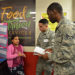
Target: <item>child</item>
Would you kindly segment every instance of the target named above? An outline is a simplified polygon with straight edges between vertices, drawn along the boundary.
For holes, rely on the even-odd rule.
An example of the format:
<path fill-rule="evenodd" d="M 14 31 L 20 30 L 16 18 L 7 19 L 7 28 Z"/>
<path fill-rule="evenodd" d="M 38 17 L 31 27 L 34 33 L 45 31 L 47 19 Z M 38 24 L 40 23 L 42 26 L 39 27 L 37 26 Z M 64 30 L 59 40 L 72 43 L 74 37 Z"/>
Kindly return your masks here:
<path fill-rule="evenodd" d="M 23 58 L 24 57 L 26 57 L 23 52 L 23 48 L 19 43 L 19 37 L 16 35 L 12 35 L 11 39 L 12 43 L 12 44 L 9 45 L 7 51 L 7 60 L 8 66 L 11 72 L 11 75 L 25 75 L 24 72 L 23 65 L 24 67 Z"/>

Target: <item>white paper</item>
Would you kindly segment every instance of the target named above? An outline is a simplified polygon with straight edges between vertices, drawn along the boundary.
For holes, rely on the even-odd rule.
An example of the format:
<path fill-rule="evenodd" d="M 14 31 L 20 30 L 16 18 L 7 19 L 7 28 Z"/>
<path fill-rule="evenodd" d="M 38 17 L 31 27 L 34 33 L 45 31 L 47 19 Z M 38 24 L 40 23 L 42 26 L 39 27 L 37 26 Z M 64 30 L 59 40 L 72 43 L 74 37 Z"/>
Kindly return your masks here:
<path fill-rule="evenodd" d="M 34 51 L 34 55 L 37 55 L 38 53 L 43 55 L 44 53 L 45 55 L 45 49 L 42 48 L 37 46 L 38 47 L 35 47 Z"/>

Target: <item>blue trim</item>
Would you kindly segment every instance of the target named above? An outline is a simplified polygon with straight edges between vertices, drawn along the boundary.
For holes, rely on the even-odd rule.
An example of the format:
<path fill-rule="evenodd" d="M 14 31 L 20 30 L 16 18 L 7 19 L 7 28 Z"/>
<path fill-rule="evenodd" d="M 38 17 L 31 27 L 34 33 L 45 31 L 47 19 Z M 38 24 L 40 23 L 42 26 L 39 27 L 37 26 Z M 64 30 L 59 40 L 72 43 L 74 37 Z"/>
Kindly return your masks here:
<path fill-rule="evenodd" d="M 0 63 L 6 60 L 7 59 L 0 59 Z"/>

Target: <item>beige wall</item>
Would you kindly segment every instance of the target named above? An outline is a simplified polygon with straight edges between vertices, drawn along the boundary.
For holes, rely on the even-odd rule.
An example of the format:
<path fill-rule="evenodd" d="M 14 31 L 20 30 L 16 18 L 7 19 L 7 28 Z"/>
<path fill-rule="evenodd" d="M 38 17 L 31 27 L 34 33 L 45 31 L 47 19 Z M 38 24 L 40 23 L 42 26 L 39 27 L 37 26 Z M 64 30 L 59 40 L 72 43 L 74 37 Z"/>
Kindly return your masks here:
<path fill-rule="evenodd" d="M 73 15 L 72 18 L 74 22 L 75 20 L 75 0 L 73 0 L 73 6 L 72 4 L 73 8 Z"/>
<path fill-rule="evenodd" d="M 39 32 L 38 23 L 38 22 L 41 18 L 41 14 L 46 12 L 48 6 L 53 2 L 58 2 L 62 5 L 64 12 L 67 12 L 67 19 L 68 17 L 71 21 L 72 19 L 72 0 L 36 0 L 36 26 L 35 31 L 36 29 L 36 35 L 35 33 L 36 37 L 36 41 L 39 34 L 40 30 Z M 28 46 L 24 47 L 24 50 L 28 52 L 32 52 L 34 49 L 34 47 L 26 47 Z M 75 1 L 75 0 L 74 0 L 74 1 Z"/>

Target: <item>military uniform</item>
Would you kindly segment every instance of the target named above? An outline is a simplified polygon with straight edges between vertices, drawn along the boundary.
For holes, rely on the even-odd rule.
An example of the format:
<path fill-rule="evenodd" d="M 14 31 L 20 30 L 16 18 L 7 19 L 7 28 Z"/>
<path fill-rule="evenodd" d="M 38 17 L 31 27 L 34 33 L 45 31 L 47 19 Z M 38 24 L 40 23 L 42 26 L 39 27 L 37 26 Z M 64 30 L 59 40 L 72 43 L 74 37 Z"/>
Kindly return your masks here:
<path fill-rule="evenodd" d="M 75 50 L 74 52 L 75 49 L 74 48 L 75 44 L 74 37 L 75 39 L 74 35 L 73 30 L 74 32 L 72 23 L 68 20 L 66 18 L 62 17 L 62 18 L 57 27 L 56 26 L 55 37 L 55 41 L 54 45 L 53 52 L 52 54 L 48 54 L 48 58 L 51 59 L 49 60 L 54 62 L 54 72 L 55 70 L 54 75 L 75 75 L 75 61 L 74 63 L 75 59 L 74 61 L 75 57 L 75 54 L 74 56 Z"/>
<path fill-rule="evenodd" d="M 37 40 L 37 46 L 42 47 L 40 48 L 47 49 L 53 47 L 54 39 L 53 40 L 54 34 L 55 33 L 49 30 L 51 29 L 47 29 L 46 32 L 41 32 Z M 44 75 L 51 75 L 51 70 L 52 72 L 51 67 L 50 63 L 47 62 L 49 61 L 47 61 L 41 57 L 39 57 L 38 62 L 36 68 L 36 75 L 42 75 L 43 69 L 44 71 Z"/>

